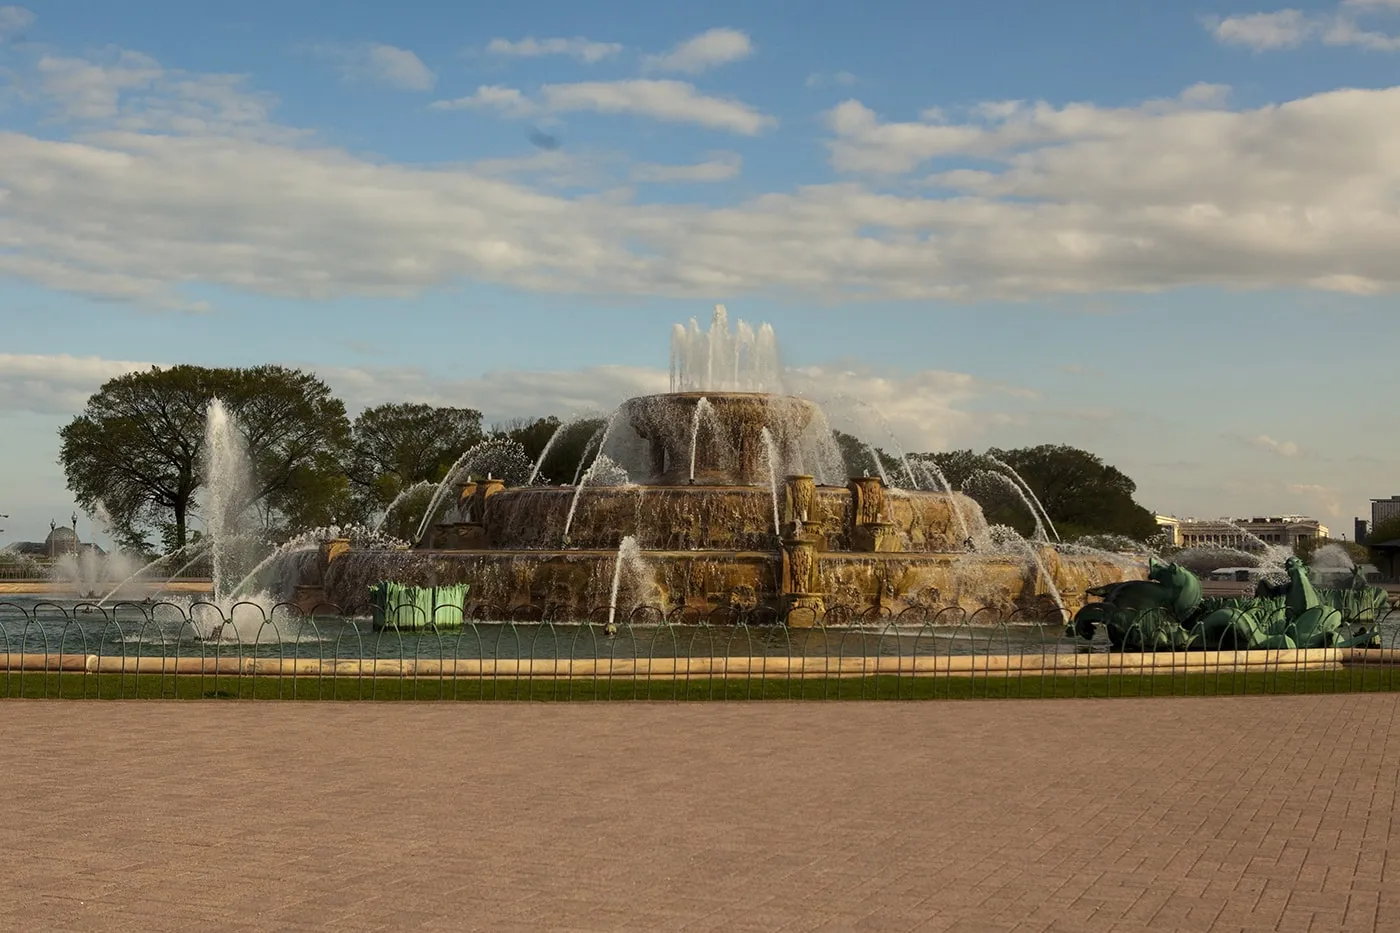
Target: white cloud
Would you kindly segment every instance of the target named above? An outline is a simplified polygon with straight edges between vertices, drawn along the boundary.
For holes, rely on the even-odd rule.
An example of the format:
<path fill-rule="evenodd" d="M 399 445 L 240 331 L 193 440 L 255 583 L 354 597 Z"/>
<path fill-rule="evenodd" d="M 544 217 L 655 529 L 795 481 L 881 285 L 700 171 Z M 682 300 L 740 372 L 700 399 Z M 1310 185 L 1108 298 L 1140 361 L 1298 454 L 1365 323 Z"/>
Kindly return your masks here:
<path fill-rule="evenodd" d="M 727 181 L 738 176 L 742 167 L 742 158 L 734 153 L 719 153 L 703 162 L 686 165 L 677 165 L 642 163 L 633 167 L 631 177 L 634 181 L 648 183 L 662 183 L 673 182 L 682 183 Z"/>
<path fill-rule="evenodd" d="M 691 84 L 679 81 L 634 79 L 611 82 L 588 82 L 569 84 L 546 85 L 541 89 L 545 108 L 551 112 L 590 111 L 604 113 L 633 114 L 667 122 L 690 123 L 745 135 L 756 135 L 777 122 L 740 101 L 701 94 Z"/>
<path fill-rule="evenodd" d="M 3 41 L 5 37 L 24 30 L 36 20 L 35 13 L 23 7 L 12 5 L 0 6 L 0 41 Z"/>
<path fill-rule="evenodd" d="M 462 109 L 493 110 L 505 116 L 515 118 L 525 118 L 538 113 L 539 107 L 518 89 L 497 85 L 482 85 L 473 94 L 454 99 L 435 101 L 429 106 L 433 109 L 446 110 Z"/>
<path fill-rule="evenodd" d="M 39 92 L 58 120 L 103 128 L 137 132 L 164 132 L 188 136 L 209 135 L 245 137 L 284 141 L 305 137 L 305 132 L 272 123 L 271 112 L 277 102 L 273 95 L 248 90 L 246 76 L 229 74 L 205 74 L 166 69 L 149 56 L 128 50 L 106 49 L 96 60 L 47 56 L 40 57 L 36 65 Z"/>
<path fill-rule="evenodd" d="M 1353 46 L 1372 51 L 1400 51 L 1400 36 L 1362 28 L 1356 20 L 1373 12 L 1400 9 L 1400 0 L 1344 0 L 1335 10 L 1324 12 L 1307 12 L 1293 8 L 1231 16 L 1207 16 L 1201 18 L 1202 25 L 1222 44 L 1243 46 L 1258 51 L 1298 48 L 1306 42 L 1315 40 L 1331 46 Z"/>
<path fill-rule="evenodd" d="M 1322 517 L 1334 521 L 1345 518 L 1341 498 L 1341 491 L 1334 487 L 1318 484 L 1294 483 L 1287 486 L 1289 494 L 1301 497 L 1322 513 Z M 1340 529 L 1334 526 L 1331 530 L 1333 534 L 1346 533 L 1347 529 Z"/>
<path fill-rule="evenodd" d="M 753 51 L 753 46 L 747 34 L 741 31 L 725 28 L 714 28 L 685 40 L 663 54 L 647 56 L 643 61 L 643 67 L 649 70 L 697 74 L 715 67 L 749 57 Z"/>
<path fill-rule="evenodd" d="M 1296 457 L 1300 451 L 1299 446 L 1293 441 L 1279 441 L 1267 435 L 1258 435 L 1250 439 L 1251 443 L 1260 448 L 1277 454 L 1284 457 Z"/>
<path fill-rule="evenodd" d="M 767 292 L 833 301 L 1008 298 L 1160 289 L 1205 284 L 1239 288 L 1301 287 L 1358 293 L 1400 291 L 1400 274 L 1390 244 L 1400 241 L 1400 218 L 1388 207 L 1400 182 L 1400 88 L 1335 91 L 1251 110 L 1228 110 L 1219 87 L 1198 86 L 1173 99 L 1126 107 L 996 102 L 913 123 L 888 123 L 855 100 L 830 112 L 832 158 L 838 168 L 900 172 L 932 162 L 926 188 L 882 190 L 882 178 L 806 186 L 726 204 L 639 204 L 615 184 L 629 172 L 625 156 L 597 175 L 599 187 L 565 198 L 538 179 L 579 169 L 579 163 L 540 164 L 531 184 L 512 182 L 510 166 L 408 166 L 311 143 L 300 131 L 270 121 L 271 100 L 248 90 L 240 77 L 173 73 L 143 56 L 112 54 L 93 64 L 51 58 L 42 84 L 55 107 L 83 130 L 70 141 L 0 132 L 0 273 L 49 287 L 158 307 L 199 307 L 180 293 L 185 283 L 299 298 L 410 295 L 465 279 L 542 291 L 714 298 Z M 766 118 L 747 110 L 685 111 L 697 96 L 689 85 L 663 81 L 549 86 L 538 101 L 546 110 L 613 109 L 752 129 Z M 537 105 L 512 88 L 484 88 L 471 101 L 519 111 Z M 731 169 L 709 164 L 689 171 L 717 178 Z M 639 178 L 666 171 L 642 165 Z"/>
<path fill-rule="evenodd" d="M 1205 19 L 1204 24 L 1221 43 L 1244 46 L 1257 50 L 1294 48 L 1319 30 L 1319 21 L 1297 9 L 1287 9 L 1275 12 L 1266 12 L 1221 18 L 1211 17 Z"/>
<path fill-rule="evenodd" d="M 857 81 L 856 75 L 848 71 L 838 71 L 830 74 L 818 72 L 810 73 L 804 82 L 806 87 L 811 88 L 823 87 L 829 85 L 844 87 L 853 86 Z"/>
<path fill-rule="evenodd" d="M 610 365 L 555 371 L 496 370 L 467 379 L 447 377 L 410 367 L 329 367 L 288 360 L 283 363 L 317 373 L 345 403 L 352 416 L 365 406 L 402 401 L 471 406 L 481 410 L 487 423 L 519 417 L 569 416 L 610 411 L 627 398 L 669 391 L 669 371 L 659 368 Z M 883 445 L 888 441 L 872 409 L 885 418 L 899 443 L 908 450 L 940 449 L 955 442 L 972 443 L 988 413 L 979 411 L 975 418 L 963 407 L 974 400 L 1005 396 L 1010 390 L 963 373 L 929 370 L 895 378 L 847 367 L 813 366 L 787 370 L 786 389 L 822 403 L 833 426 Z M 108 379 L 132 371 L 149 369 L 152 363 L 52 355 L 0 354 L 0 411 L 25 411 L 68 416 L 79 412 L 90 395 Z"/>
<path fill-rule="evenodd" d="M 739 101 L 700 94 L 690 83 L 670 80 L 631 79 L 611 82 L 587 82 L 544 85 L 540 90 L 540 100 L 533 100 L 517 89 L 503 86 L 481 86 L 472 95 L 452 100 L 439 100 L 430 105 L 435 109 L 467 109 L 494 110 L 507 117 L 524 118 L 546 113 L 590 112 L 637 115 L 666 122 L 689 123 L 745 135 L 755 135 L 777 123 L 774 119 Z"/>
<path fill-rule="evenodd" d="M 551 55 L 562 55 L 574 58 L 586 64 L 592 64 L 617 55 L 624 47 L 619 43 L 599 42 L 580 37 L 535 39 L 531 36 L 517 41 L 512 41 L 501 38 L 492 39 L 485 49 L 490 54 L 514 57 L 537 57 Z"/>
<path fill-rule="evenodd" d="M 329 43 L 311 47 L 312 53 L 335 64 L 342 77 L 348 82 L 366 82 L 400 90 L 423 91 L 431 90 L 437 80 L 433 72 L 413 51 L 386 44 L 362 43 L 345 44 Z"/>
<path fill-rule="evenodd" d="M 29 412 L 66 415 L 78 413 L 86 403 L 87 398 L 109 379 L 134 371 L 148 369 L 151 363 L 63 355 L 13 354 L 0 353 L 0 412 Z"/>

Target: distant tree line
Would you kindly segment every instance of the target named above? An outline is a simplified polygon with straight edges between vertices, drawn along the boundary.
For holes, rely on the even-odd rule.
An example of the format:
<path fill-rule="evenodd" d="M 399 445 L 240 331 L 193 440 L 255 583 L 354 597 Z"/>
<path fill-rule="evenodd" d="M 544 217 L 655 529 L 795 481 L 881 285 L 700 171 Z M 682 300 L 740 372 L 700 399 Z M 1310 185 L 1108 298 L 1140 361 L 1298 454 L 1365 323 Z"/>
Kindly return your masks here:
<path fill-rule="evenodd" d="M 568 483 L 596 456 L 601 419 L 575 421 L 559 434 L 560 418 L 548 416 L 484 426 L 478 409 L 410 403 L 384 404 L 365 409 L 353 418 L 318 376 L 286 367 L 214 368 L 185 365 L 130 373 L 110 380 L 88 399 L 83 411 L 61 430 L 60 461 L 70 489 L 84 510 L 105 513 L 120 545 L 138 550 L 174 549 L 192 541 L 192 519 L 200 516 L 206 409 L 213 398 L 221 399 L 243 432 L 256 477 L 252 508 L 269 537 L 282 537 L 320 526 L 368 521 L 417 484 L 441 482 L 464 452 L 493 437 L 517 441 L 532 463 L 549 448 L 539 472 L 551 482 Z M 990 520 L 1030 534 L 1036 518 L 1006 481 L 993 478 L 1014 469 L 1033 490 L 1064 539 L 1093 534 L 1119 534 L 1143 540 L 1158 531 L 1151 513 L 1135 503 L 1133 481 L 1086 450 L 1054 445 L 1006 450 L 917 453 L 901 459 L 840 432 L 834 436 L 852 473 L 884 471 L 897 483 L 931 490 L 938 485 L 929 466 L 936 466 L 953 488 L 973 492 Z"/>

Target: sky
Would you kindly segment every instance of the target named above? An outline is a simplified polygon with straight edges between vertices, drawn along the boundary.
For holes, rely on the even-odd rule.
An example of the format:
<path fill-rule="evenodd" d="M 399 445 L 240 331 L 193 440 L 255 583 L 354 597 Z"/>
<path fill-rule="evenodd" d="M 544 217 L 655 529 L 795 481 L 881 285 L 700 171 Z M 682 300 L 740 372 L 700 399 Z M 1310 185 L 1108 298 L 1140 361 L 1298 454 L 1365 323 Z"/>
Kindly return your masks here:
<path fill-rule="evenodd" d="M 1135 478 L 1147 508 L 1184 516 L 1310 513 L 1344 534 L 1373 498 L 1400 493 L 1392 368 L 1400 327 L 1400 0 L 1345 0 L 1272 9 L 1265 0 L 892 2 L 540 2 L 524 4 L 249 2 L 218 7 L 173 1 L 35 0 L 0 8 L 0 515 L 0 542 L 41 539 L 75 508 L 57 463 L 57 433 L 107 377 L 152 364 L 294 365 L 318 372 L 351 407 L 408 399 L 480 408 L 488 421 L 604 408 L 667 385 L 671 326 L 725 303 L 731 317 L 773 324 L 791 380 L 816 396 L 862 398 L 837 425 L 910 451 L 1065 443 L 1090 449 Z"/>

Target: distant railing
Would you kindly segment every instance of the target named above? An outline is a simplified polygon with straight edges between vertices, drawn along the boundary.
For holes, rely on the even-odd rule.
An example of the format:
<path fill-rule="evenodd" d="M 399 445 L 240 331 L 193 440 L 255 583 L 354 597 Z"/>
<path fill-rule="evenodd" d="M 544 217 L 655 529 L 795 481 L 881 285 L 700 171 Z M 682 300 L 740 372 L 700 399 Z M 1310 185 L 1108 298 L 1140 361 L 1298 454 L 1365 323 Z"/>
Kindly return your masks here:
<path fill-rule="evenodd" d="M 1064 617 L 954 609 L 889 612 L 838 606 L 801 616 L 739 608 L 703 612 L 642 607 L 624 613 L 603 605 L 579 619 L 528 607 L 440 607 L 433 618 L 376 628 L 366 613 L 301 612 L 288 605 L 239 604 L 225 612 L 210 604 L 122 603 L 105 606 L 0 601 L 0 696 L 123 698 L 210 697 L 308 699 L 905 699 L 928 698 L 1164 696 L 1263 693 L 1322 693 L 1400 689 L 1400 612 L 1373 623 L 1373 648 L 1112 652 L 1100 634 L 1091 642 L 1064 636 Z"/>

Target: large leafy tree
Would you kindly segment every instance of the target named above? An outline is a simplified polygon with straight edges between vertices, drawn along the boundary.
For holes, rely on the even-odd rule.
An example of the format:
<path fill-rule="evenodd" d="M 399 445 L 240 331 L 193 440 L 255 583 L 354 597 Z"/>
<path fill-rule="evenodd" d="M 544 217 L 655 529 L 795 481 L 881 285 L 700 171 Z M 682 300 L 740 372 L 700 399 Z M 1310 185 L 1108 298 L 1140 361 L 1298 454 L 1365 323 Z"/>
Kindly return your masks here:
<path fill-rule="evenodd" d="M 1118 534 L 1144 541 L 1158 532 L 1154 515 L 1134 501 L 1136 485 L 1128 476 L 1090 452 L 1066 445 L 1044 445 L 1006 450 L 993 448 L 980 455 L 969 450 L 915 455 L 936 462 L 954 488 L 968 489 L 976 494 L 990 522 L 1009 525 L 1026 534 L 1035 526 L 1033 516 L 1009 484 L 986 474 L 1007 474 L 997 460 L 1015 470 L 1035 494 L 1063 538 L 1067 539 L 1093 534 Z"/>
<path fill-rule="evenodd" d="M 547 482 L 568 483 L 597 456 L 597 435 L 605 425 L 604 419 L 581 419 L 566 425 L 555 415 L 532 420 L 519 419 L 494 426 L 492 433 L 518 441 L 531 461 L 536 463 L 548 447 L 548 453 L 540 467 L 540 478 Z"/>
<path fill-rule="evenodd" d="M 340 465 L 350 437 L 344 406 L 316 376 L 297 370 L 271 365 L 237 369 L 182 365 L 130 373 L 110 380 L 89 398 L 83 412 L 61 430 L 60 462 L 78 503 L 91 513 L 101 502 L 123 544 L 143 546 L 154 533 L 168 547 L 182 547 L 189 539 L 191 518 L 198 514 L 207 409 L 212 399 L 221 398 L 244 436 L 254 475 L 244 508 L 255 511 L 269 530 L 286 533 L 334 520 L 344 506 L 346 485 Z"/>
<path fill-rule="evenodd" d="M 353 441 L 346 472 L 362 514 L 384 507 L 405 489 L 417 482 L 440 482 L 457 458 L 482 439 L 481 412 L 470 408 L 441 407 L 414 403 L 381 404 L 364 410 L 354 420 L 352 431 Z"/>

